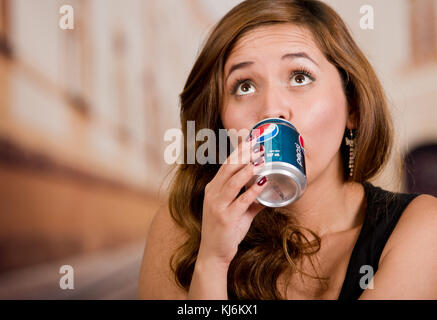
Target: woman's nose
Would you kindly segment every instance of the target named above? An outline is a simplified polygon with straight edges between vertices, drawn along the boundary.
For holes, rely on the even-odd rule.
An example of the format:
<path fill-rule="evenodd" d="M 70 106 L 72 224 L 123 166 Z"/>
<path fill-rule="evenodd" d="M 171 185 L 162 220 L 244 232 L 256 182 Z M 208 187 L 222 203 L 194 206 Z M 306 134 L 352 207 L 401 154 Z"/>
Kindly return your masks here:
<path fill-rule="evenodd" d="M 291 100 L 287 92 L 283 92 L 284 88 L 279 85 L 271 85 L 265 90 L 260 112 L 260 116 L 262 119 L 269 118 L 281 118 L 290 121 L 292 117 Z"/>

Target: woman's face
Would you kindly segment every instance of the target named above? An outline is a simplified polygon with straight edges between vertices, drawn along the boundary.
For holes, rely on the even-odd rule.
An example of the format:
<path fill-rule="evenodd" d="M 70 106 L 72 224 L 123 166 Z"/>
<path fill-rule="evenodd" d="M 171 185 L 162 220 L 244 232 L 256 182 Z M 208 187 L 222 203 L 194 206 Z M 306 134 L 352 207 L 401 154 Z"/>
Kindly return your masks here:
<path fill-rule="evenodd" d="M 313 181 L 330 167 L 337 165 L 340 160 L 339 151 L 345 129 L 348 122 L 348 109 L 340 75 L 337 69 L 327 60 L 314 41 L 310 31 L 290 24 L 280 24 L 270 26 L 260 27 L 249 32 L 239 40 L 226 61 L 224 71 L 225 90 L 224 103 L 221 110 L 221 119 L 225 129 L 249 130 L 259 121 L 265 118 L 280 117 L 290 121 L 303 137 L 305 144 L 305 156 L 308 182 Z"/>

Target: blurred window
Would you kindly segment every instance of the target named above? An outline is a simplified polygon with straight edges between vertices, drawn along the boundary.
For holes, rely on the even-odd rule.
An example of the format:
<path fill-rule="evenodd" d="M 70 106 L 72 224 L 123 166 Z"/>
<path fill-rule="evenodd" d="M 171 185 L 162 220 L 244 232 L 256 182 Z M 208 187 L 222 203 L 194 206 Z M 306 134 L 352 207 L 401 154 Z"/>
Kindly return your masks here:
<path fill-rule="evenodd" d="M 408 153 L 405 159 L 407 191 L 411 193 L 425 193 L 437 196 L 437 144 L 428 144 L 416 148 Z"/>
<path fill-rule="evenodd" d="M 412 54 L 412 59 L 415 64 L 422 64 L 431 61 L 437 61 L 437 0 L 410 0 L 410 19 L 411 25 L 410 29 L 411 34 Z"/>
<path fill-rule="evenodd" d="M 64 69 L 62 73 L 62 84 L 71 105 L 81 114 L 87 117 L 89 116 L 90 107 L 88 100 L 90 95 L 89 74 L 89 61 L 90 55 L 89 50 L 89 43 L 87 43 L 89 30 L 87 30 L 88 25 L 85 24 L 90 14 L 89 7 L 85 1 L 81 0 L 72 0 L 68 3 L 75 9 L 74 14 L 74 30 L 60 30 L 63 50 L 63 61 L 62 65 Z"/>

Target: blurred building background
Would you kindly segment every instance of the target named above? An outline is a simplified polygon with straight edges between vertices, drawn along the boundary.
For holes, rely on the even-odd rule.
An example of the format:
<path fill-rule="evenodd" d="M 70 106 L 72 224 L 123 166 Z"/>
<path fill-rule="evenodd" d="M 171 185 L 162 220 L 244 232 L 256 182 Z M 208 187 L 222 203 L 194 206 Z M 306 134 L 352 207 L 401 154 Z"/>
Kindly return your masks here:
<path fill-rule="evenodd" d="M 136 299 L 138 273 L 148 227 L 158 206 L 165 201 L 165 178 L 172 168 L 164 162 L 164 131 L 179 127 L 178 97 L 198 52 L 210 29 L 238 0 L 0 0 L 0 298 L 81 299 Z M 437 0 L 325 0 L 344 18 L 356 40 L 374 66 L 387 92 L 395 122 L 397 147 L 389 166 L 374 182 L 390 190 L 418 191 L 437 194 L 437 147 Z M 75 290 L 59 289 L 59 267 L 70 264 L 75 269 Z M 59 27 L 60 9 L 66 3 L 74 8 L 74 30 L 63 30 Z M 369 4 L 374 10 L 374 29 L 360 29 L 360 7 Z M 406 159 L 408 170 L 399 166 L 399 158 Z"/>

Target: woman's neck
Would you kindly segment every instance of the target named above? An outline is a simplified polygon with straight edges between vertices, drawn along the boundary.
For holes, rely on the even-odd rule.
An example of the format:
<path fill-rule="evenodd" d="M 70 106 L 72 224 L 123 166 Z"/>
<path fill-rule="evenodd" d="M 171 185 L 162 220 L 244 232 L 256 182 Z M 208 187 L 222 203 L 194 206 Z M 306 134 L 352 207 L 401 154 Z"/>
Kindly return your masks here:
<path fill-rule="evenodd" d="M 365 194 L 362 184 L 353 182 L 344 182 L 342 176 L 341 162 L 326 171 L 314 181 L 308 184 L 306 191 L 300 199 L 294 203 L 280 210 L 293 216 L 294 222 L 313 231 L 321 237 L 331 234 L 349 230 L 362 224 L 364 218 L 365 200 L 364 202 Z"/>

